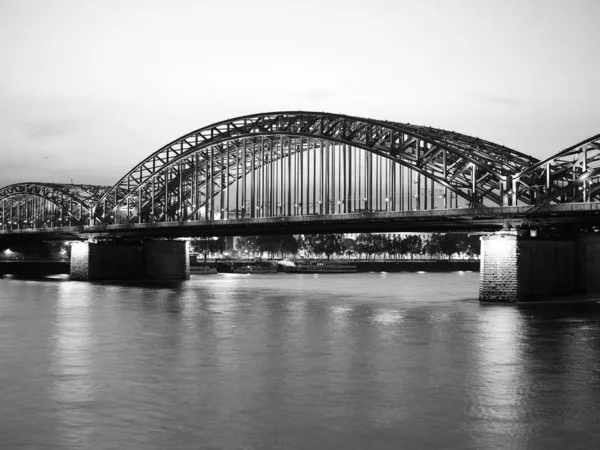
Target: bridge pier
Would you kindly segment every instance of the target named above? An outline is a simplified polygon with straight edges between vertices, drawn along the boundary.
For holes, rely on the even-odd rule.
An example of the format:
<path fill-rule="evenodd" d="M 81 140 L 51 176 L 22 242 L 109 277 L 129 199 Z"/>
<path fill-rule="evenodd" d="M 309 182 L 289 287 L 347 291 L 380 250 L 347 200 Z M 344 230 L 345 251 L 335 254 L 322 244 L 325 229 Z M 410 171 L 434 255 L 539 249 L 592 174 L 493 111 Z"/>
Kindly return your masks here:
<path fill-rule="evenodd" d="M 189 279 L 190 275 L 189 260 L 189 242 L 172 240 L 153 240 L 140 243 L 128 242 L 106 243 L 96 243 L 84 242 L 72 244 L 71 253 L 70 276 L 71 280 L 82 280 L 86 281 L 116 279 L 124 280 L 143 279 Z"/>
<path fill-rule="evenodd" d="M 482 302 L 502 302 L 507 303 L 591 296 L 600 293 L 600 236 L 593 234 L 584 234 L 568 238 L 538 238 L 529 236 L 509 234 L 496 234 L 482 237 L 479 297 Z"/>

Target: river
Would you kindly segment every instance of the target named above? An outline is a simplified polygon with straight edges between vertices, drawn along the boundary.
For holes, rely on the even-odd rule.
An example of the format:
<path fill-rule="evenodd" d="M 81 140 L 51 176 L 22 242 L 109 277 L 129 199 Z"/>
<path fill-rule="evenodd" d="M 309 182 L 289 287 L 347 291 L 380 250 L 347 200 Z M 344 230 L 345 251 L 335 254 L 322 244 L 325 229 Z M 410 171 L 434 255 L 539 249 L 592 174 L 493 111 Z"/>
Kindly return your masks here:
<path fill-rule="evenodd" d="M 187 283 L 74 283 L 63 278 L 33 281 L 0 278 L 0 449 L 439 449 L 600 449 L 600 303 L 505 305 L 481 305 L 477 300 L 477 272 L 323 275 L 294 274 L 193 276 Z"/>

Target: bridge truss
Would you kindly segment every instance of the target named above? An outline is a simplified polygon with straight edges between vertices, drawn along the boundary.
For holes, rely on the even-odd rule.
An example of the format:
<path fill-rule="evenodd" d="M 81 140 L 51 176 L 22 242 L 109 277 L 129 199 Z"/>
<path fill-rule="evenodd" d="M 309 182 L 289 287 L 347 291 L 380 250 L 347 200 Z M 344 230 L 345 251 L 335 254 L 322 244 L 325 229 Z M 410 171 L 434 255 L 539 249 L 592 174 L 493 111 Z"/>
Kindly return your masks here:
<path fill-rule="evenodd" d="M 19 183 L 0 188 L 0 229 L 9 230 L 33 228 L 38 229 L 82 225 L 88 225 L 92 218 L 93 206 L 109 187 L 103 186 L 45 183 Z"/>
<path fill-rule="evenodd" d="M 507 204 L 509 200 L 507 181 L 536 159 L 484 140 L 434 128 L 322 113 L 280 112 L 241 117 L 221 122 L 192 132 L 168 144 L 137 165 L 100 199 L 95 212 L 101 223 L 139 223 L 192 220 L 286 216 L 312 214 L 416 210 Z"/>
<path fill-rule="evenodd" d="M 198 129 L 171 142 L 141 161 L 112 187 L 41 183 L 20 183 L 0 189 L 1 230 L 93 225 L 118 225 L 322 215 L 461 209 L 482 210 L 496 206 L 528 206 L 531 213 L 562 203 L 592 202 L 600 200 L 600 135 L 590 138 L 543 161 L 485 140 L 435 128 L 334 114 L 310 112 L 277 112 L 251 115 L 223 121 Z"/>
<path fill-rule="evenodd" d="M 600 135 L 596 135 L 564 150 L 544 160 L 531 165 L 524 170 L 514 178 L 514 192 L 527 200 L 527 204 L 532 205 L 530 212 L 534 213 L 548 206 L 558 204 L 600 202 Z"/>

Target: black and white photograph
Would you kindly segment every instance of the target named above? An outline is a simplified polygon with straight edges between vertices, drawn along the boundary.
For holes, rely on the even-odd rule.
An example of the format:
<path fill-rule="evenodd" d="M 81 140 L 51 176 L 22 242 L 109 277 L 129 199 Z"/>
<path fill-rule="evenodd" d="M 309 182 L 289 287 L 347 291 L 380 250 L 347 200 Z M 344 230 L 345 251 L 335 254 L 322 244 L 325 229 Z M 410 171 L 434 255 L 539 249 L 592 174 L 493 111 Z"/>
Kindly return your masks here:
<path fill-rule="evenodd" d="M 573 450 L 600 449 L 600 2 L 593 0 L 253 0 L 0 0 L 0 450 Z"/>

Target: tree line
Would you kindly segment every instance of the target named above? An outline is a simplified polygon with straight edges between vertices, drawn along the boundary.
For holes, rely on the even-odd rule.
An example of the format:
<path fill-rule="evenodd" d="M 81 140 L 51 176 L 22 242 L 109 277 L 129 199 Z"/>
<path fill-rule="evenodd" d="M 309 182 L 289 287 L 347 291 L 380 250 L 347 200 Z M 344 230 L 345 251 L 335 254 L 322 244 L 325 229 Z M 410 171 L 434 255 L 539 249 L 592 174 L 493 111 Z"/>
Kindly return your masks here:
<path fill-rule="evenodd" d="M 342 234 L 333 234 L 278 235 L 244 236 L 237 239 L 236 248 L 238 252 L 248 257 L 259 256 L 266 253 L 271 258 L 297 257 L 301 252 L 308 256 L 316 258 L 327 257 L 373 259 L 377 258 L 398 259 L 421 257 L 425 255 L 430 258 L 449 259 L 456 254 L 460 254 L 472 257 L 479 255 L 480 251 L 480 245 L 479 236 L 463 234 L 433 234 L 424 239 L 419 235 L 394 235 L 363 233 L 357 235 L 355 239 Z M 224 238 L 200 238 L 192 240 L 192 250 L 203 255 L 205 260 L 209 254 L 222 253 L 225 248 Z"/>

